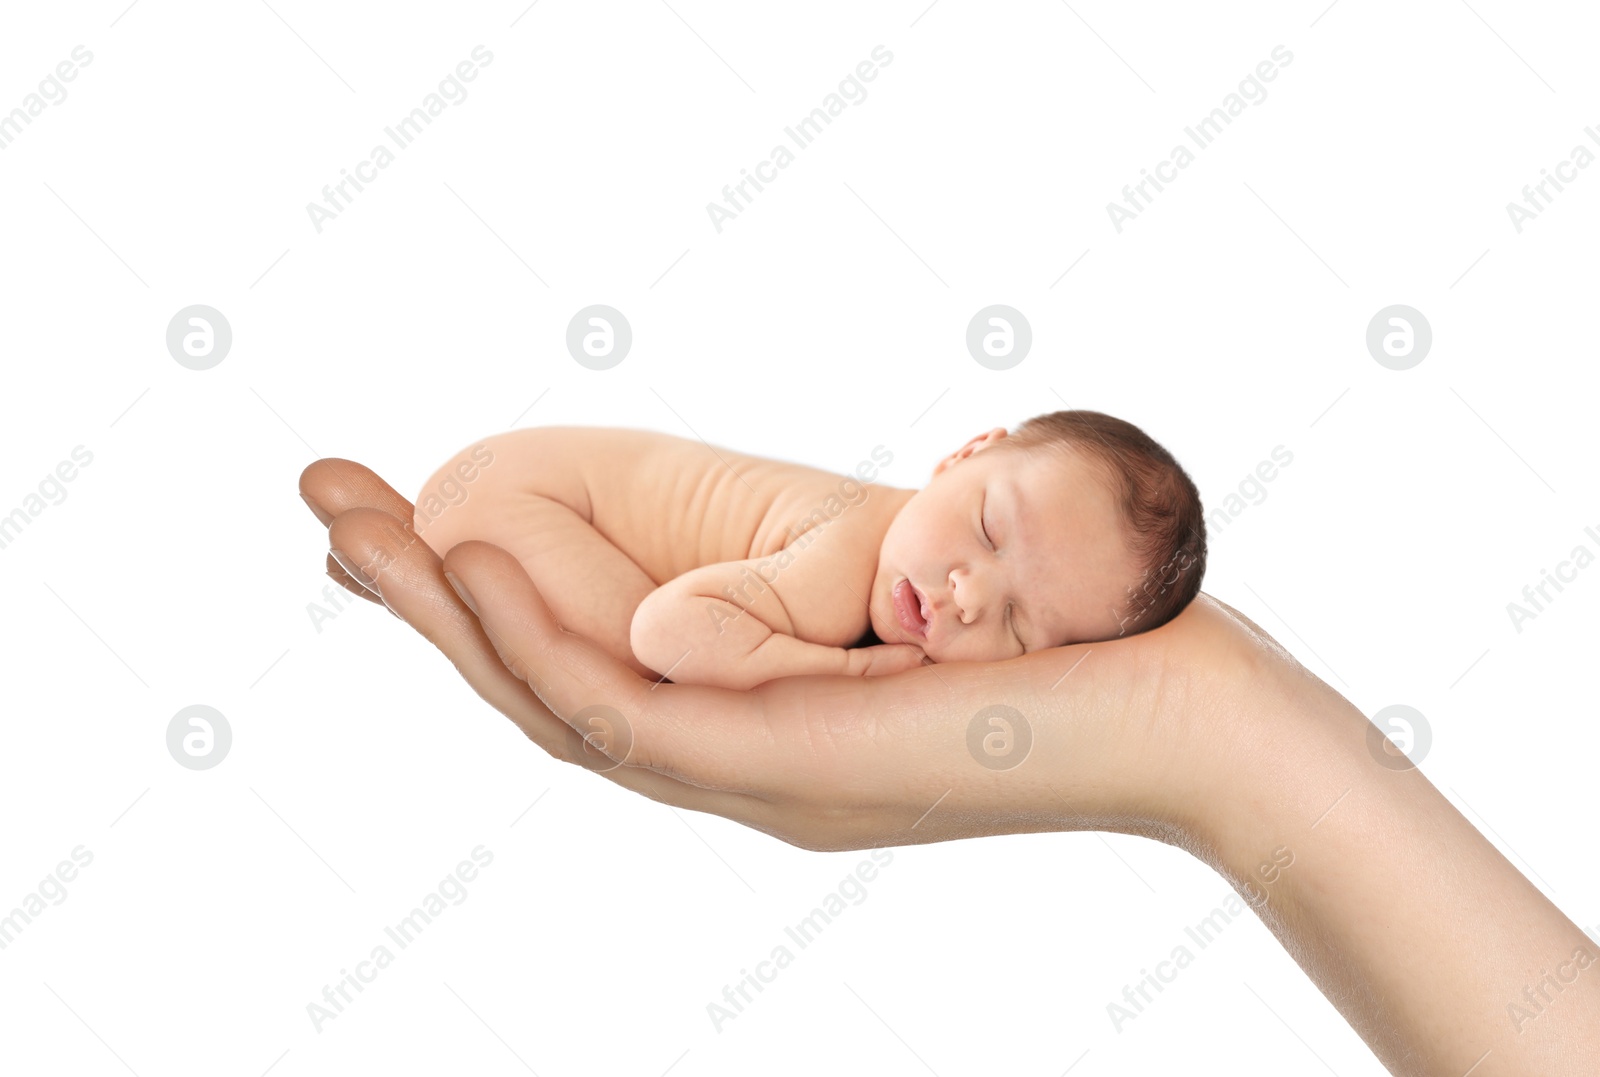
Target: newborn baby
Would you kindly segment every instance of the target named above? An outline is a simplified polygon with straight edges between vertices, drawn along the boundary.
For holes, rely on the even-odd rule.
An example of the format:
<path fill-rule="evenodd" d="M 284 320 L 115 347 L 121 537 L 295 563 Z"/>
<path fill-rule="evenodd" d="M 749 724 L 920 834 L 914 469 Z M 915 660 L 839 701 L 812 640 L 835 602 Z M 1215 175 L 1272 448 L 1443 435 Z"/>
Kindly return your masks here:
<path fill-rule="evenodd" d="M 623 428 L 543 427 L 507 432 L 465 450 L 433 476 L 416 501 L 415 531 L 440 555 L 468 538 L 493 542 L 517 557 L 563 627 L 589 637 L 644 675 L 743 689 L 777 677 L 801 674 L 883 675 L 931 662 L 999 660 L 1070 643 L 1101 641 L 1160 626 L 1181 611 L 1198 591 L 1205 564 L 1204 525 L 1197 488 L 1171 455 L 1132 424 L 1094 411 L 1060 411 L 1031 418 L 1014 433 L 997 426 L 941 459 L 920 491 L 873 484 L 877 468 L 894 457 L 879 445 L 852 477 L 736 452 L 674 435 Z"/>

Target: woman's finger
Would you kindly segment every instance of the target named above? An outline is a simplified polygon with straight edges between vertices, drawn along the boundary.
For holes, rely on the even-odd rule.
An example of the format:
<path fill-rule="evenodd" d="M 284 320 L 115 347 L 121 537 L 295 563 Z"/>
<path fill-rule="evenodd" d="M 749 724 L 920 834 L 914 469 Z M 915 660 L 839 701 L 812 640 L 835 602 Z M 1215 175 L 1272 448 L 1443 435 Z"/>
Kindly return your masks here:
<path fill-rule="evenodd" d="M 322 458 L 305 468 L 299 479 L 300 494 L 316 518 L 327 528 L 340 513 L 356 507 L 372 507 L 401 519 L 411 519 L 411 504 L 371 470 L 356 462 L 337 458 Z M 374 604 L 382 604 L 382 600 L 342 567 L 330 552 L 326 559 L 325 573 L 346 590 Z"/>
<path fill-rule="evenodd" d="M 786 792 L 797 753 L 806 750 L 793 723 L 769 722 L 762 690 L 743 692 L 700 685 L 667 683 L 643 678 L 592 641 L 562 628 L 516 558 L 496 545 L 473 540 L 456 545 L 445 555 L 444 566 L 471 596 L 481 621 L 514 673 L 524 678 L 552 712 L 577 728 L 596 714 L 626 725 L 629 736 L 607 748 L 618 758 L 698 786 L 762 796 Z M 815 697 L 819 709 L 826 709 L 824 688 Z"/>
<path fill-rule="evenodd" d="M 326 557 L 325 571 L 327 575 L 337 583 L 351 593 L 374 604 L 382 604 L 382 600 L 365 586 L 353 578 L 338 562 L 331 550 Z"/>
<path fill-rule="evenodd" d="M 687 785 L 650 770 L 617 764 L 603 751 L 620 731 L 597 721 L 580 732 L 554 714 L 501 662 L 476 616 L 464 606 L 444 578 L 438 556 L 399 519 L 377 509 L 357 507 L 338 514 L 328 536 L 377 585 L 387 605 L 442 652 L 483 699 L 513 721 L 532 740 L 553 757 L 594 770 L 622 786 L 663 803 L 717 814 L 747 822 L 747 800 L 732 793 L 718 793 Z"/>
<path fill-rule="evenodd" d="M 315 516 L 326 526 L 331 526 L 333 519 L 346 510 L 359 507 L 375 508 L 408 523 L 413 520 L 414 508 L 411 502 L 370 469 L 355 461 L 330 457 L 315 461 L 304 469 L 299 480 L 299 492 Z"/>

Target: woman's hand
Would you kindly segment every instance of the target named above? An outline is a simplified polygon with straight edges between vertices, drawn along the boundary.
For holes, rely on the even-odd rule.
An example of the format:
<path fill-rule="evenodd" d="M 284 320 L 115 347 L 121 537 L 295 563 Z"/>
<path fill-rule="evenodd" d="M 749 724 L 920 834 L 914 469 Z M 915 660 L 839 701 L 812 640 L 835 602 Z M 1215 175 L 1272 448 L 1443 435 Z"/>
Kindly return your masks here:
<path fill-rule="evenodd" d="M 464 541 L 441 558 L 414 532 L 412 506 L 368 470 L 347 460 L 321 460 L 301 475 L 302 494 L 329 526 L 329 540 L 393 610 L 443 651 L 476 691 L 553 757 L 582 765 L 660 802 L 726 816 L 805 849 L 840 850 L 1032 831 L 1099 829 L 1140 834 L 1184 848 L 1223 874 L 1392 1072 L 1408 1074 L 1588 1074 L 1600 1052 L 1600 951 L 1413 768 L 1398 765 L 1372 723 L 1250 621 L 1206 594 L 1159 629 L 1115 641 L 1042 651 L 991 664 L 947 663 L 880 677 L 806 676 L 769 681 L 748 692 L 646 680 L 590 640 L 563 630 L 515 557 L 486 542 Z M 332 564 L 329 572 L 354 590 L 363 586 Z"/>
<path fill-rule="evenodd" d="M 1212 768 L 1196 764 L 1216 735 L 1208 733 L 1204 702 L 1246 661 L 1256 638 L 1245 622 L 1209 598 L 1158 631 L 1121 641 L 1038 652 L 1005 662 L 927 665 L 893 676 L 790 676 L 745 692 L 642 678 L 591 641 L 561 629 L 515 557 L 488 543 L 467 541 L 452 548 L 443 563 L 413 529 L 412 505 L 374 474 L 353 461 L 326 459 L 307 468 L 300 485 L 309 504 L 332 521 L 328 541 L 355 573 L 330 560 L 329 573 L 347 587 L 386 604 L 444 652 L 479 693 L 552 756 L 603 772 L 609 779 L 668 803 L 724 815 L 804 848 L 838 850 L 1015 832 L 1099 827 L 1169 839 L 1197 822 L 1196 807 L 1217 800 Z M 449 569 L 473 595 L 482 620 L 467 608 L 444 578 Z M 364 575 L 377 586 L 372 594 L 352 575 Z"/>

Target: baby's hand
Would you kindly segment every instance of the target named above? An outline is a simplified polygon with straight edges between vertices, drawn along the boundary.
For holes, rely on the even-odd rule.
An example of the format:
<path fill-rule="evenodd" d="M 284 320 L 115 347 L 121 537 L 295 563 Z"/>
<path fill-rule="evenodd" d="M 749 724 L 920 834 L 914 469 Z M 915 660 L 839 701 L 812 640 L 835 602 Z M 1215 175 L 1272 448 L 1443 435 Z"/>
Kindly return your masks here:
<path fill-rule="evenodd" d="M 921 648 L 910 644 L 880 644 L 850 650 L 847 671 L 848 675 L 865 676 L 883 676 L 905 671 L 932 662 Z"/>

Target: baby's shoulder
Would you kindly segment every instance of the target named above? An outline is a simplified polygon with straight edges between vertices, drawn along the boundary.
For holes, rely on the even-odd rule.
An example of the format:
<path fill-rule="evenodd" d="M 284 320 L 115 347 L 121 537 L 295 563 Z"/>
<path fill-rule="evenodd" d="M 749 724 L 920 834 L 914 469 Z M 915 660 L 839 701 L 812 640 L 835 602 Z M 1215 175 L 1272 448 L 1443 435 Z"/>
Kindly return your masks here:
<path fill-rule="evenodd" d="M 805 547 L 825 538 L 824 545 L 839 556 L 870 562 L 875 567 L 877 554 L 897 508 L 893 496 L 897 491 L 859 482 L 850 477 L 800 467 L 773 503 L 766 538 L 751 555 Z"/>

